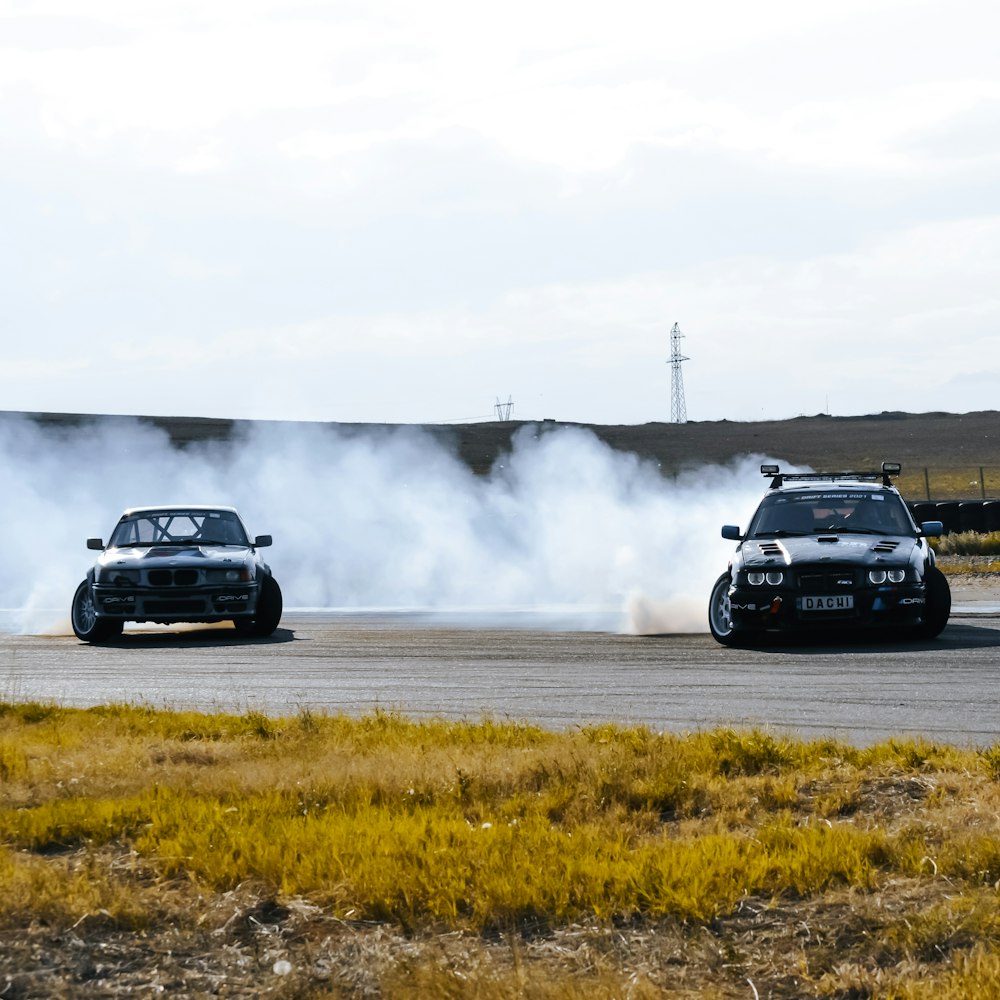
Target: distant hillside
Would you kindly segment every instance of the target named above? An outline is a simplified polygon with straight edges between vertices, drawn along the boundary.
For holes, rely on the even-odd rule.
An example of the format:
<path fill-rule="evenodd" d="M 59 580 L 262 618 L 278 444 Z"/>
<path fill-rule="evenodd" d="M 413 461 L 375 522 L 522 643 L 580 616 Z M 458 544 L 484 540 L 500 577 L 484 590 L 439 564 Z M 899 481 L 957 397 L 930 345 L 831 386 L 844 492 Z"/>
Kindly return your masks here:
<path fill-rule="evenodd" d="M 1000 411 L 985 411 L 965 414 L 888 412 L 858 417 L 815 416 L 764 422 L 694 421 L 685 424 L 653 423 L 638 425 L 588 425 L 551 422 L 526 424 L 541 430 L 563 426 L 584 426 L 612 447 L 658 461 L 667 470 L 676 471 L 710 462 L 725 462 L 746 454 L 764 454 L 796 464 L 807 464 L 817 468 L 862 468 L 876 466 L 884 459 L 899 461 L 906 467 L 1000 466 Z M 478 472 L 487 469 L 499 455 L 509 450 L 512 436 L 526 423 L 514 421 L 426 426 L 422 429 L 455 448 L 460 457 Z M 213 418 L 137 416 L 139 420 L 162 428 L 179 448 L 206 440 L 226 440 L 251 422 Z M 44 427 L 56 429 L 93 421 L 113 421 L 122 419 L 104 415 L 0 412 L 0 419 L 24 416 Z M 385 433 L 393 424 L 325 424 L 347 433 Z M 296 424 L 261 421 L 272 426 L 293 428 Z"/>

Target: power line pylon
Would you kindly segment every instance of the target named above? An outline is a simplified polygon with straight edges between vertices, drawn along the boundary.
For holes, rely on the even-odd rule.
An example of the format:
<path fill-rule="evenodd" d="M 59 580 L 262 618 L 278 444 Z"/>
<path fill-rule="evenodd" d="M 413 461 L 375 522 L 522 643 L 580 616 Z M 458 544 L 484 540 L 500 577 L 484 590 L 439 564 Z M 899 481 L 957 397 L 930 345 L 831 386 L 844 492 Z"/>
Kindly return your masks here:
<path fill-rule="evenodd" d="M 681 363 L 690 359 L 682 354 L 680 348 L 680 340 L 684 335 L 680 332 L 679 324 L 675 322 L 671 330 L 671 354 L 670 358 L 671 370 L 671 423 L 687 423 L 686 406 Z"/>
<path fill-rule="evenodd" d="M 509 396 L 506 403 L 501 402 L 499 397 L 496 398 L 495 408 L 498 421 L 502 422 L 506 422 L 510 421 L 513 404 L 512 397 Z"/>

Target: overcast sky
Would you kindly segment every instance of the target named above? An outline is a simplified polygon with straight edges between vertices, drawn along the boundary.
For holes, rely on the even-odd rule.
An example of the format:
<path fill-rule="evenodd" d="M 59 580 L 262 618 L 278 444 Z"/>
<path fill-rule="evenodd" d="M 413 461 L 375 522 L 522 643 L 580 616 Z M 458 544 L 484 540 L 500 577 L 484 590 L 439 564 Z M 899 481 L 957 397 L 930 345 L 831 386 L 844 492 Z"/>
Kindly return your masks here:
<path fill-rule="evenodd" d="M 683 375 L 690 420 L 754 420 L 813 413 L 1000 409 L 1000 8 L 986 0 L 757 0 L 624 0 L 592 2 L 413 0 L 0 0 L 1 409 L 415 423 L 490 418 L 497 398 L 513 400 L 513 417 L 631 424 L 670 418 L 670 327 L 677 321 L 685 335 Z"/>

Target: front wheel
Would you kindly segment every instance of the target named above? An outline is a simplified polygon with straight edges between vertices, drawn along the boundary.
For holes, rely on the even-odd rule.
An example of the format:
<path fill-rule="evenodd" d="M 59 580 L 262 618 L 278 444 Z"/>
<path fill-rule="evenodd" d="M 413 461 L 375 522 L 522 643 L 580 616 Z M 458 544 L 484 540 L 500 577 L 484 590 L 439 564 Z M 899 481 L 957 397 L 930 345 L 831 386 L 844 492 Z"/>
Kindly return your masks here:
<path fill-rule="evenodd" d="M 732 621 L 730 597 L 729 593 L 732 581 L 730 573 L 726 572 L 720 576 L 714 585 L 711 594 L 708 612 L 708 618 L 711 634 L 716 641 L 724 645 L 731 646 L 737 644 L 737 634 Z"/>
<path fill-rule="evenodd" d="M 283 601 L 281 592 L 278 584 L 272 577 L 266 576 L 262 581 L 257 603 L 256 613 L 253 619 L 234 619 L 234 624 L 239 633 L 264 637 L 269 636 L 277 629 L 283 609 Z"/>
<path fill-rule="evenodd" d="M 935 567 L 929 567 L 925 579 L 925 600 L 924 621 L 918 628 L 919 637 L 928 639 L 937 637 L 948 623 L 951 607 L 951 596 L 949 583 L 943 573 Z"/>
<path fill-rule="evenodd" d="M 80 640 L 92 643 L 101 643 L 121 634 L 124 622 L 117 620 L 101 619 L 97 614 L 90 586 L 87 581 L 83 581 L 76 590 L 71 607 L 71 622 L 74 633 Z"/>

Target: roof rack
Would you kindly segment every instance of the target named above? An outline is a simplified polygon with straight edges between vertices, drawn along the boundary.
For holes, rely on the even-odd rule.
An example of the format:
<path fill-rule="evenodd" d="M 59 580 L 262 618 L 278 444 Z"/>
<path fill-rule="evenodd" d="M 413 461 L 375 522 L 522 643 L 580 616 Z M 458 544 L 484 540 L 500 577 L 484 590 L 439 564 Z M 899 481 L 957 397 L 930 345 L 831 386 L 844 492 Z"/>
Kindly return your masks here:
<path fill-rule="evenodd" d="M 769 489 L 780 489 L 787 481 L 812 482 L 835 482 L 844 480 L 881 482 L 884 487 L 892 486 L 891 477 L 901 475 L 901 464 L 896 462 L 883 462 L 880 471 L 853 471 L 794 473 L 781 473 L 778 464 L 764 464 L 760 466 L 761 474 L 773 477 Z"/>

